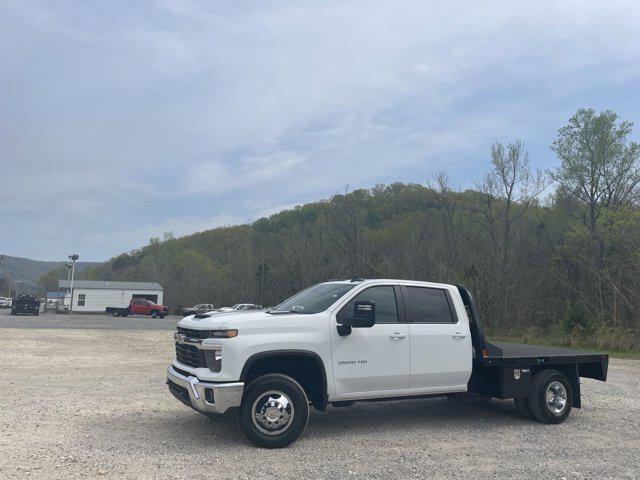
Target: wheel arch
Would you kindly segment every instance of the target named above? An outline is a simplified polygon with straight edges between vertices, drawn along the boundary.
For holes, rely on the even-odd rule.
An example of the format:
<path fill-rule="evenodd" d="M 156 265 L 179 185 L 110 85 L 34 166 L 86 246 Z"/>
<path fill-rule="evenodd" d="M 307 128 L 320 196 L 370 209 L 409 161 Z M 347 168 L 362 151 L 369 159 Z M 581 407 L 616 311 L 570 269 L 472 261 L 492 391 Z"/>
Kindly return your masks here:
<path fill-rule="evenodd" d="M 273 350 L 255 353 L 248 358 L 244 364 L 240 376 L 240 381 L 247 383 L 260 375 L 268 373 L 282 373 L 290 376 L 300 383 L 316 409 L 324 411 L 328 402 L 326 369 L 320 356 L 315 352 L 307 350 L 293 350 L 283 349 L 281 350 Z M 294 364 L 290 361 L 297 360 Z"/>

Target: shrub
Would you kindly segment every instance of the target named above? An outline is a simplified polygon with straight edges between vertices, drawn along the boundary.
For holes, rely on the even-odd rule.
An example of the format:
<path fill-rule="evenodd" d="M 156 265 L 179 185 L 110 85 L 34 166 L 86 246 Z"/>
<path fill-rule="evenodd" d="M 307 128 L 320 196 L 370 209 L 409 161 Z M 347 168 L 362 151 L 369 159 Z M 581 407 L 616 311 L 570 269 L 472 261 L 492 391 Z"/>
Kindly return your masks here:
<path fill-rule="evenodd" d="M 576 305 L 572 305 L 567 308 L 561 320 L 562 328 L 566 334 L 574 336 L 579 336 L 591 334 L 595 329 L 595 323 L 593 317 L 581 307 Z"/>

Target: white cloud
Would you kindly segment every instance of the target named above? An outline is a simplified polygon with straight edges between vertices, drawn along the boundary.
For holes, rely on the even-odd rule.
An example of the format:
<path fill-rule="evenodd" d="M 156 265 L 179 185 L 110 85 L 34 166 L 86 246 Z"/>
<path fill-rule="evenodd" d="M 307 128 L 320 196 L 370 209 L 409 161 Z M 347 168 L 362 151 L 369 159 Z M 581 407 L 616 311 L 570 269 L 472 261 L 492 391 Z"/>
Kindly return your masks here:
<path fill-rule="evenodd" d="M 532 162 L 546 165 L 552 157 L 547 148 L 556 130 L 578 106 L 614 107 L 627 116 L 637 115 L 640 49 L 637 2 L 540 2 L 533 4 L 493 2 L 290 2 L 246 4 L 231 2 L 164 1 L 152 4 L 73 2 L 51 4 L 26 1 L 0 4 L 0 61 L 9 74 L 0 77 L 0 159 L 3 175 L 12 179 L 0 188 L 0 214 L 17 218 L 22 226 L 0 240 L 11 253 L 39 257 L 44 250 L 54 252 L 73 242 L 98 259 L 132 248 L 176 222 L 176 234 L 210 225 L 225 217 L 245 221 L 277 208 L 331 195 L 348 184 L 354 188 L 395 180 L 424 181 L 433 170 L 448 169 L 458 184 L 467 185 L 485 168 L 488 146 L 493 140 L 520 137 L 532 148 Z M 21 241 L 35 221 L 46 235 L 47 245 Z"/>

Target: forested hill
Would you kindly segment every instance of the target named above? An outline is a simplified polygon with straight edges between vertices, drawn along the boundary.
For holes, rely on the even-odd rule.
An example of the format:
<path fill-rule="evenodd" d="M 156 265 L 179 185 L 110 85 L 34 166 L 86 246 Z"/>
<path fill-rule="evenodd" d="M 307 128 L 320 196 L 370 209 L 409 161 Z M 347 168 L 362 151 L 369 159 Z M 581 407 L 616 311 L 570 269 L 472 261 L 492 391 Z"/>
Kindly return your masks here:
<path fill-rule="evenodd" d="M 18 286 L 19 292 L 27 292 L 45 295 L 46 291 L 38 282 L 39 278 L 44 274 L 54 269 L 59 269 L 64 270 L 64 274 L 66 279 L 66 270 L 64 266 L 64 261 L 40 261 L 19 257 L 5 256 L 0 262 L 0 296 L 8 295 L 9 291 L 9 283 L 13 293 Z M 77 262 L 77 273 L 88 267 L 98 266 L 98 262 Z M 57 287 L 57 280 L 54 286 Z"/>
<path fill-rule="evenodd" d="M 633 326 L 639 317 L 622 299 L 638 302 L 637 275 L 640 262 L 640 216 L 635 212 L 609 217 L 612 227 L 607 235 L 607 262 L 618 277 L 631 279 L 634 283 L 615 287 L 621 289 L 617 310 L 599 311 L 597 302 L 599 298 L 589 266 L 588 231 L 569 216 L 562 201 L 544 207 L 532 202 L 527 209 L 520 203 L 511 205 L 511 224 L 507 231 L 503 220 L 506 206 L 502 200 L 489 207 L 483 194 L 475 191 L 453 192 L 447 189 L 435 190 L 419 185 L 392 184 L 335 196 L 329 200 L 306 205 L 259 220 L 251 225 L 215 229 L 179 239 L 155 240 L 142 249 L 122 255 L 86 273 L 95 278 L 130 280 L 158 280 L 166 287 L 166 302 L 173 307 L 204 302 L 226 305 L 238 302 L 253 302 L 270 305 L 313 283 L 333 278 L 369 277 L 403 278 L 465 284 L 475 291 L 492 332 L 518 336 L 532 329 L 560 329 L 565 333 L 588 334 L 603 326 Z M 636 243 L 635 264 L 630 264 L 623 246 L 631 235 Z M 616 303 L 614 292 L 604 292 L 603 299 Z"/>
<path fill-rule="evenodd" d="M 429 185 L 395 184 L 350 192 L 260 219 L 250 225 L 220 228 L 177 239 L 154 239 L 145 248 L 121 255 L 84 273 L 94 279 L 157 280 L 165 286 L 165 301 L 171 308 L 203 302 L 222 305 L 248 301 L 271 306 L 310 284 L 333 278 L 400 278 L 465 284 L 474 291 L 491 332 L 505 337 L 562 336 L 575 343 L 585 339 L 605 347 L 640 348 L 640 230 L 638 144 L 627 140 L 631 124 L 619 121 L 615 113 L 580 110 L 560 132 L 552 147 L 560 160 L 557 168 L 546 173 L 532 171 L 522 142 L 491 146 L 491 164 L 475 190 L 460 192 L 451 188 L 445 174 L 435 175 Z"/>

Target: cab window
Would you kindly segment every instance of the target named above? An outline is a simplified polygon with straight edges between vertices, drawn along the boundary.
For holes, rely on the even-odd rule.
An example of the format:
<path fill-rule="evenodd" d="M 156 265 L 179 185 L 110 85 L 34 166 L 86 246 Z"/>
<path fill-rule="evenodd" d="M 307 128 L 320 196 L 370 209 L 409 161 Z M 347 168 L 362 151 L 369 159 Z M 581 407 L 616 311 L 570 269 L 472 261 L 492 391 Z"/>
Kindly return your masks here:
<path fill-rule="evenodd" d="M 405 299 L 408 304 L 407 321 L 411 323 L 456 323 L 456 320 L 452 313 L 448 297 L 446 291 L 442 289 L 419 287 L 409 287 L 405 287 L 406 297 Z"/>
<path fill-rule="evenodd" d="M 359 293 L 342 308 L 337 315 L 337 319 L 338 323 L 353 314 L 354 304 L 355 301 L 371 301 L 375 303 L 376 323 L 398 323 L 398 313 L 395 295 L 393 286 L 375 286 L 367 289 Z"/>

